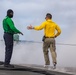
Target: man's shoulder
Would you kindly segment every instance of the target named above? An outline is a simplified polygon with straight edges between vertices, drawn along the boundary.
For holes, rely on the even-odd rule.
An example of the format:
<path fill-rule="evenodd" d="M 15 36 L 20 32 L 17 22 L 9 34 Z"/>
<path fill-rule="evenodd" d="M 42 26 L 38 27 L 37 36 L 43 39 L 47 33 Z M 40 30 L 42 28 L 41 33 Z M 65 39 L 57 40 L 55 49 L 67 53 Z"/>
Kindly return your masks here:
<path fill-rule="evenodd" d="M 7 17 L 6 16 L 3 20 L 3 22 L 6 21 Z"/>
<path fill-rule="evenodd" d="M 44 21 L 40 24 L 46 24 L 46 21 Z"/>
<path fill-rule="evenodd" d="M 5 20 L 10 19 L 10 18 L 6 16 L 3 20 Z"/>
<path fill-rule="evenodd" d="M 47 21 L 43 21 L 43 23 L 47 23 Z"/>
<path fill-rule="evenodd" d="M 12 21 L 12 19 L 8 17 L 6 17 L 7 22 L 8 21 Z"/>

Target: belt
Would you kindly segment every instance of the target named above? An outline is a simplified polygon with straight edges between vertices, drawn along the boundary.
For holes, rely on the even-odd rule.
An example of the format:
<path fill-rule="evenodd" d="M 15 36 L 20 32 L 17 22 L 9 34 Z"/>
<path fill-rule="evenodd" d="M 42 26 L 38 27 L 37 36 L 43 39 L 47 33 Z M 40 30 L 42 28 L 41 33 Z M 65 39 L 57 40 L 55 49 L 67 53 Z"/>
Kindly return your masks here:
<path fill-rule="evenodd" d="M 53 37 L 44 37 L 47 38 L 55 38 Z"/>
<path fill-rule="evenodd" d="M 45 38 L 55 38 L 53 37 L 46 37 L 45 35 Z"/>
<path fill-rule="evenodd" d="M 9 34 L 14 35 L 12 33 L 4 32 L 5 34 Z"/>

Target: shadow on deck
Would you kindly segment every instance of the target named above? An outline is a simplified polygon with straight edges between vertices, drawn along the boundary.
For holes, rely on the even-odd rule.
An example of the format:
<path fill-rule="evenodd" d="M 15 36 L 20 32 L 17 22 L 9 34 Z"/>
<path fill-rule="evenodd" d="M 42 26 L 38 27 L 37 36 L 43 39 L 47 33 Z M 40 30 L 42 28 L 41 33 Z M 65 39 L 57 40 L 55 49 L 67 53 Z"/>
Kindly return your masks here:
<path fill-rule="evenodd" d="M 0 75 L 8 75 L 9 74 L 9 75 L 27 75 L 27 73 L 26 72 L 30 73 L 30 75 L 75 75 L 76 69 L 75 72 L 72 72 L 71 70 L 74 70 L 70 68 L 56 68 L 56 69 L 54 69 L 51 67 L 49 69 L 42 66 L 41 65 L 17 65 L 15 64 L 15 68 L 5 68 L 2 63 L 2 65 L 0 65 Z M 37 74 L 37 73 L 39 73 Z M 33 73 L 33 74 L 32 74 Z M 29 74 L 28 75 L 29 75 Z"/>

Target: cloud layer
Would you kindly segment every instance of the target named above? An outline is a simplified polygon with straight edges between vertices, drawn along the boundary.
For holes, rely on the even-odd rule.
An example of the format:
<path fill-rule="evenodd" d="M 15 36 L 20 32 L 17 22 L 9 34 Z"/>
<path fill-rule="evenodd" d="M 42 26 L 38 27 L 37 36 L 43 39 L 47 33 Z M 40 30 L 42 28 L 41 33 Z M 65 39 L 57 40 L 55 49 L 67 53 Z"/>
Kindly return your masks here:
<path fill-rule="evenodd" d="M 55 21 L 61 28 L 63 32 L 62 33 L 64 34 L 62 34 L 66 39 L 65 35 L 66 36 L 67 33 L 69 36 L 70 28 L 74 29 L 73 28 L 74 25 L 75 27 L 75 21 L 76 23 L 75 19 L 76 11 L 75 5 L 76 6 L 75 2 L 76 4 L 75 0 L 71 1 L 72 0 L 69 0 L 69 2 L 65 0 L 64 1 L 58 0 L 55 1 L 51 0 L 45 1 L 47 0 L 37 0 L 39 1 L 31 0 L 32 1 L 28 0 L 29 1 L 22 0 L 18 1 L 20 0 L 0 0 L 0 8 L 1 6 L 0 11 L 1 11 L 0 14 L 0 24 L 1 30 L 0 32 L 1 36 L 2 36 L 3 31 L 2 28 L 2 21 L 3 19 L 6 15 L 6 11 L 9 9 L 13 9 L 14 11 L 14 16 L 13 21 L 14 19 L 15 24 L 19 30 L 20 29 L 24 34 L 24 36 L 20 36 L 20 39 L 26 40 L 24 39 L 28 40 L 31 39 L 32 40 L 34 40 L 28 37 L 30 36 L 31 32 L 29 31 L 28 31 L 26 27 L 30 24 L 37 25 L 41 24 L 41 22 L 45 20 L 46 19 L 44 19 L 47 12 L 48 12 L 52 13 L 53 17 L 53 21 Z M 41 37 L 42 34 L 43 36 L 43 32 L 41 30 L 39 34 L 37 34 Z M 35 37 L 36 32 L 34 35 Z M 25 38 L 29 38 L 30 39 L 28 39 Z M 40 37 L 39 41 L 41 39 Z M 66 35 L 65 33 L 66 30 Z M 0 38 L 3 38 L 1 37 Z"/>

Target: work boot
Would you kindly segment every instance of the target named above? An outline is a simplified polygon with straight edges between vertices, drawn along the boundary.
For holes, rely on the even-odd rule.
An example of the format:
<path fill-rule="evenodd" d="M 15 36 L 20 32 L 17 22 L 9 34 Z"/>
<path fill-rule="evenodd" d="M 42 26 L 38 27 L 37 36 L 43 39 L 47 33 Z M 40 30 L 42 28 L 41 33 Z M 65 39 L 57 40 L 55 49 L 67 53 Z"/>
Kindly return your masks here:
<path fill-rule="evenodd" d="M 4 63 L 5 62 L 1 62 L 0 60 L 0 65 L 3 65 Z"/>
<path fill-rule="evenodd" d="M 44 65 L 44 68 L 48 68 L 50 66 L 48 65 Z"/>
<path fill-rule="evenodd" d="M 58 63 L 54 62 L 53 65 L 53 69 L 56 69 L 56 64 Z"/>
<path fill-rule="evenodd" d="M 13 65 L 7 64 L 9 65 L 4 65 L 5 68 L 14 68 L 14 65 Z"/>
<path fill-rule="evenodd" d="M 51 68 L 51 66 L 49 65 L 44 65 L 44 67 L 46 70 L 50 70 Z"/>

